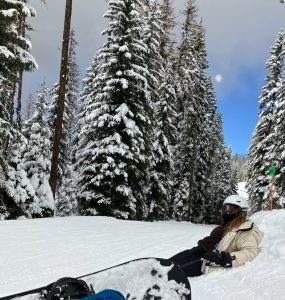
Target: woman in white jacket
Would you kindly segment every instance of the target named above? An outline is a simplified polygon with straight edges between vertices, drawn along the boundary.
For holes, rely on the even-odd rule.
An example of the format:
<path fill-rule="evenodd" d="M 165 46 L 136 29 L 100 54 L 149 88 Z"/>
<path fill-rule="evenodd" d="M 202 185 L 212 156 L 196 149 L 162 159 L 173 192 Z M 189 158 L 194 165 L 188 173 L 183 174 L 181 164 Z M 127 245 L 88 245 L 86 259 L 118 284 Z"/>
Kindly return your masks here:
<path fill-rule="evenodd" d="M 170 259 L 181 266 L 187 277 L 198 276 L 223 268 L 236 267 L 254 259 L 260 253 L 260 244 L 264 234 L 259 230 L 257 226 L 247 218 L 247 214 L 249 207 L 247 200 L 239 195 L 230 195 L 223 203 L 222 212 L 223 224 L 215 228 L 208 237 L 201 239 L 196 247 L 181 252 L 174 255 Z"/>
<path fill-rule="evenodd" d="M 247 218 L 247 212 L 249 207 L 246 199 L 238 195 L 231 195 L 224 201 L 222 210 L 223 218 L 229 220 L 229 221 L 225 227 L 223 239 L 217 244 L 214 250 L 206 253 L 202 256 L 204 260 L 201 271 L 206 274 L 217 269 L 235 267 L 242 265 L 249 261 L 253 260 L 260 252 L 260 244 L 263 238 L 263 234 L 256 225 Z"/>

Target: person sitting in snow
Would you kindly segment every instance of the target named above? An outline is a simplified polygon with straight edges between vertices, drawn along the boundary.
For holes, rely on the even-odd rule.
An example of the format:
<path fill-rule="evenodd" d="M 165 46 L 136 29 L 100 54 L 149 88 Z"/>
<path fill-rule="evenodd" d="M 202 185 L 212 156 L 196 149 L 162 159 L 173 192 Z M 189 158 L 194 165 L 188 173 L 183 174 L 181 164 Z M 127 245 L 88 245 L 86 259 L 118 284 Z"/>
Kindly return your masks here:
<path fill-rule="evenodd" d="M 256 225 L 247 218 L 247 214 L 249 207 L 247 200 L 239 195 L 230 195 L 223 203 L 222 212 L 223 224 L 215 228 L 210 235 L 198 241 L 198 246 L 191 249 L 186 250 L 175 255 L 169 258 L 174 262 L 180 265 L 187 277 L 198 276 L 203 274 L 207 274 L 212 271 L 223 268 L 228 268 L 240 266 L 253 259 L 259 254 L 260 250 L 259 246 L 263 237 L 263 234 Z"/>

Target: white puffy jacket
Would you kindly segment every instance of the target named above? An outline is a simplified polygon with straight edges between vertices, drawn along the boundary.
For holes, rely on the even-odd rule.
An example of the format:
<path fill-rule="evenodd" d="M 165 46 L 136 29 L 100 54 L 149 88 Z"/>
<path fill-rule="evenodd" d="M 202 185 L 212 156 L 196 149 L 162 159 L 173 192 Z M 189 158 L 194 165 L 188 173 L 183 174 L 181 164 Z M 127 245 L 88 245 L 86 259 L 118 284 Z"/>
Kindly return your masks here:
<path fill-rule="evenodd" d="M 232 261 L 232 266 L 235 267 L 242 265 L 249 261 L 253 260 L 259 253 L 261 250 L 260 244 L 263 238 L 263 234 L 256 225 L 252 222 L 248 220 L 236 228 L 226 234 L 216 247 L 215 249 L 220 252 L 224 251 L 229 253 L 236 258 Z M 202 267 L 202 272 L 206 274 L 215 270 L 224 269 L 219 266 L 207 266 L 207 261 L 204 261 Z"/>

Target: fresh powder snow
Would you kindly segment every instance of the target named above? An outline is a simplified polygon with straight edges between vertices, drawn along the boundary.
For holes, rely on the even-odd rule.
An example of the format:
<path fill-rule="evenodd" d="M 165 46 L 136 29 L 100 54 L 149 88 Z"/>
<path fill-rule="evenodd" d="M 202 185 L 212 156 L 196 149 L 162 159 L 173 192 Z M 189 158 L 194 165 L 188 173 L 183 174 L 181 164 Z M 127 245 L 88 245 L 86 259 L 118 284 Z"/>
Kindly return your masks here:
<path fill-rule="evenodd" d="M 81 217 L 74 217 L 25 220 L 1 221 L 0 228 L 1 245 L 0 252 L 0 297 L 45 285 L 61 277 L 68 276 L 79 276 L 136 258 L 152 256 L 167 258 L 182 250 L 193 247 L 199 239 L 210 233 L 214 226 L 171 221 L 153 222 L 126 221 L 105 217 Z M 228 270 L 214 272 L 210 274 L 190 279 L 193 300 L 219 300 L 223 299 L 236 300 L 266 300 L 285 299 L 285 271 L 285 210 L 274 210 L 257 212 L 251 218 L 265 234 L 262 246 L 262 251 L 256 259 L 246 265 Z"/>

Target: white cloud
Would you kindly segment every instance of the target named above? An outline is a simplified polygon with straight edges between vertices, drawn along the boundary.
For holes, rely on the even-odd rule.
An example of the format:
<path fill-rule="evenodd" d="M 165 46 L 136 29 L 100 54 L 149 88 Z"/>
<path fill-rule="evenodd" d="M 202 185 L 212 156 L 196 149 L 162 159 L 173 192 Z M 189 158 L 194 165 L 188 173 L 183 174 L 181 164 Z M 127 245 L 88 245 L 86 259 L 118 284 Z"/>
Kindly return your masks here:
<path fill-rule="evenodd" d="M 277 0 L 196 0 L 199 10 L 199 17 L 203 18 L 203 23 L 206 29 L 206 43 L 210 67 L 209 72 L 213 77 L 222 74 L 226 84 L 216 86 L 218 98 L 224 97 L 235 88 L 242 89 L 244 84 L 241 80 L 241 72 L 249 72 L 255 70 L 265 70 L 265 63 L 269 56 L 270 46 L 274 43 L 277 33 L 284 24 L 285 7 Z M 60 61 L 65 1 L 51 0 L 47 1 L 47 6 L 37 0 L 30 0 L 30 4 L 38 10 L 38 16 L 28 20 L 36 31 L 31 32 L 33 48 L 32 53 L 38 62 L 40 69 L 31 73 L 25 73 L 24 98 L 31 92 L 37 90 L 42 78 L 46 78 L 48 83 L 52 84 L 58 80 L 59 76 Z M 83 0 L 74 2 L 73 7 L 72 26 L 75 30 L 76 38 L 79 43 L 77 47 L 77 57 L 82 76 L 86 75 L 85 70 L 89 65 L 95 53 L 103 44 L 105 39 L 101 37 L 102 30 L 106 28 L 108 21 L 102 17 L 108 8 L 105 0 Z M 172 0 L 176 11 L 178 25 L 175 32 L 179 41 L 181 25 L 184 19 L 181 10 L 185 8 L 187 0 Z M 263 73 L 259 84 L 262 85 Z"/>
<path fill-rule="evenodd" d="M 218 83 L 222 82 L 223 78 L 221 74 L 217 74 L 216 76 L 215 74 L 215 81 Z"/>

